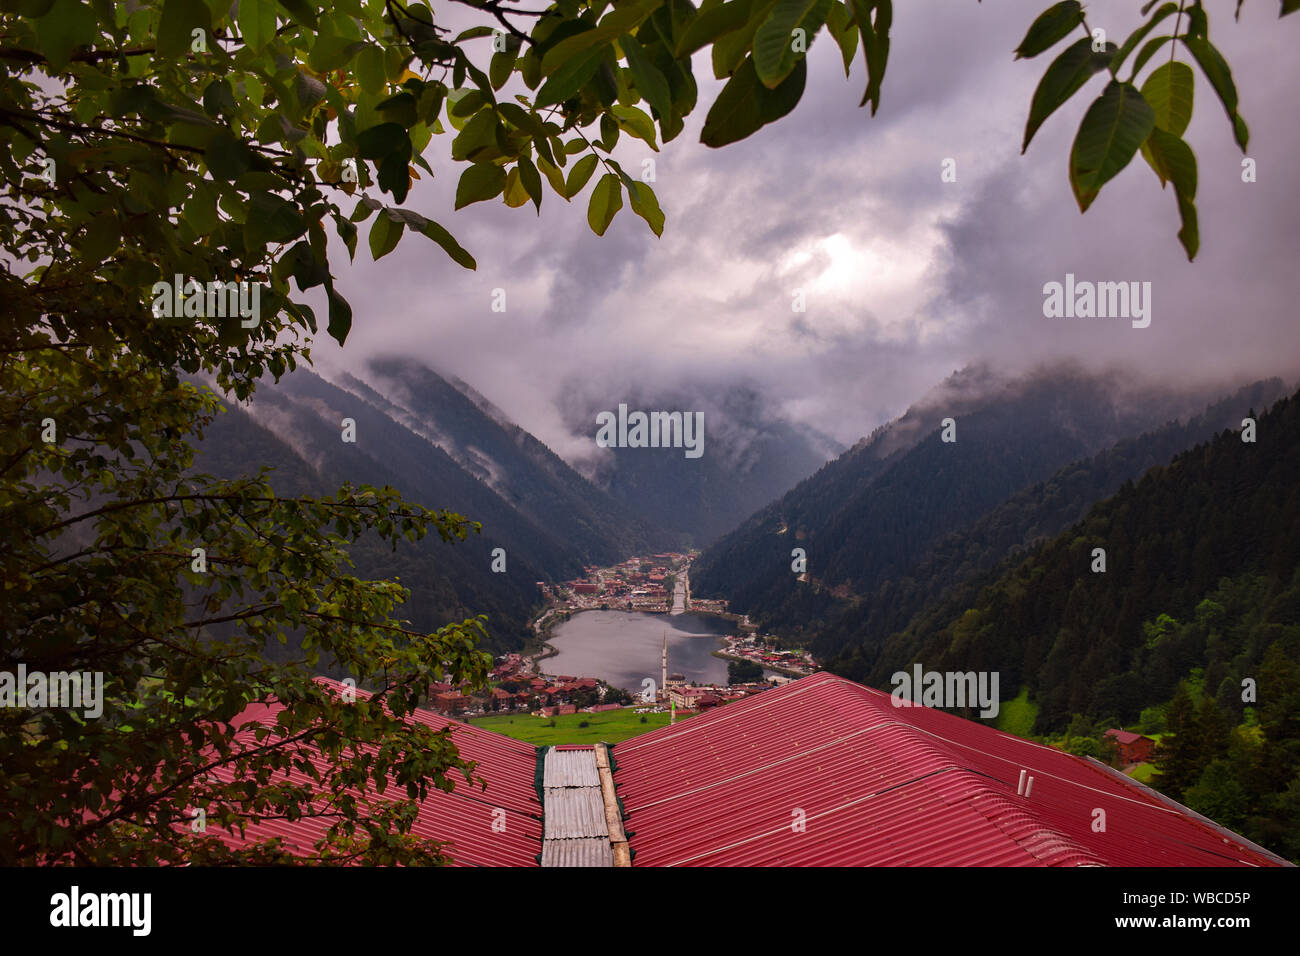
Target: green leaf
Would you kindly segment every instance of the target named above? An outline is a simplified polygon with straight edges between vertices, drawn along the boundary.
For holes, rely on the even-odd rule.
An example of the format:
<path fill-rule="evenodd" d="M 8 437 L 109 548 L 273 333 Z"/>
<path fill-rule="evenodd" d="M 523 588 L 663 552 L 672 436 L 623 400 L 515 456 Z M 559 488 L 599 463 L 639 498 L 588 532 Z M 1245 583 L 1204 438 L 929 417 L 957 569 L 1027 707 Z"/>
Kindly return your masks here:
<path fill-rule="evenodd" d="M 1054 45 L 1083 23 L 1083 14 L 1082 5 L 1076 0 L 1062 0 L 1046 10 L 1033 23 L 1015 51 L 1017 59 L 1034 57 Z"/>
<path fill-rule="evenodd" d="M 892 5 L 890 0 L 851 0 L 861 37 L 868 78 L 867 86 L 859 106 L 871 102 L 871 115 L 875 115 L 879 105 L 880 92 L 886 68 L 889 48 L 889 31 L 892 20 Z M 875 13 L 874 22 L 871 16 L 873 9 Z"/>
<path fill-rule="evenodd" d="M 385 91 L 387 82 L 387 72 L 384 51 L 376 45 L 369 45 L 359 52 L 354 69 L 355 74 L 364 92 L 373 95 Z"/>
<path fill-rule="evenodd" d="M 542 77 L 549 77 L 574 58 L 585 59 L 582 55 L 594 47 L 602 47 L 633 30 L 647 17 L 663 4 L 664 0 L 634 0 L 619 5 L 606 14 L 596 27 L 566 38 L 547 50 L 542 59 L 541 70 Z"/>
<path fill-rule="evenodd" d="M 1141 88 L 1142 97 L 1152 106 L 1156 126 L 1178 137 L 1182 136 L 1190 121 L 1193 109 L 1194 75 L 1189 65 L 1177 61 L 1170 61 L 1155 69 Z"/>
<path fill-rule="evenodd" d="M 684 59 L 728 33 L 738 30 L 748 22 L 755 0 L 730 0 L 725 3 L 701 10 L 678 39 L 673 54 L 675 59 Z"/>
<path fill-rule="evenodd" d="M 517 165 L 520 180 L 527 194 L 534 202 L 536 208 L 540 213 L 540 206 L 542 198 L 542 188 L 540 175 L 536 167 L 528 156 L 520 156 Z"/>
<path fill-rule="evenodd" d="M 564 193 L 566 197 L 570 199 L 579 193 L 590 178 L 597 166 L 598 158 L 592 154 L 588 154 L 576 162 L 569 173 Z"/>
<path fill-rule="evenodd" d="M 1117 71 L 1138 43 L 1149 34 L 1151 30 L 1167 17 L 1176 13 L 1178 9 L 1178 4 L 1171 2 L 1166 2 L 1155 14 L 1140 27 L 1133 31 L 1120 48 L 1112 63 L 1112 70 Z M 1136 68 L 1132 75 L 1136 76 Z"/>
<path fill-rule="evenodd" d="M 503 201 L 508 207 L 516 208 L 525 204 L 529 201 L 529 196 L 521 181 L 518 165 L 508 171 L 503 194 Z"/>
<path fill-rule="evenodd" d="M 719 37 L 714 41 L 711 56 L 715 79 L 733 76 L 750 52 L 755 33 L 778 0 L 754 0 L 745 22 L 742 26 Z"/>
<path fill-rule="evenodd" d="M 257 249 L 268 243 L 287 243 L 302 235 L 307 228 L 297 204 L 281 198 L 271 193 L 253 192 L 250 197 L 248 218 L 244 225 L 244 242 L 249 249 Z"/>
<path fill-rule="evenodd" d="M 99 264 L 119 248 L 122 238 L 119 223 L 114 215 L 97 215 L 87 224 L 85 232 L 78 244 L 78 249 L 81 255 L 88 264 Z M 186 219 L 192 223 L 192 219 L 187 215 Z"/>
<path fill-rule="evenodd" d="M 667 80 L 662 72 L 649 59 L 638 40 L 630 34 L 622 37 L 619 42 L 626 56 L 629 70 L 636 88 L 644 99 L 658 114 L 662 121 L 672 113 L 672 94 Z"/>
<path fill-rule="evenodd" d="M 189 55 L 193 41 L 192 30 L 201 29 L 207 34 L 211 28 L 211 14 L 207 5 L 201 0 L 165 0 L 158 27 L 156 50 L 158 58 L 183 59 Z"/>
<path fill-rule="evenodd" d="M 1230 120 L 1234 126 L 1234 136 L 1243 153 L 1247 149 L 1248 139 L 1248 129 L 1238 115 L 1237 110 L 1238 101 L 1236 88 L 1229 67 L 1219 52 L 1208 40 L 1198 37 L 1183 36 L 1182 41 L 1195 58 L 1220 99 Z"/>
<path fill-rule="evenodd" d="M 1173 182 L 1176 189 L 1194 198 L 1197 190 L 1197 168 L 1194 154 L 1186 142 L 1177 135 L 1156 126 L 1141 147 L 1142 154 L 1160 180 L 1163 188 L 1168 182 Z"/>
<path fill-rule="evenodd" d="M 756 73 L 765 86 L 773 89 L 793 68 L 793 61 L 803 54 L 795 54 L 792 49 L 793 31 L 813 7 L 815 0 L 779 0 L 756 31 L 753 44 L 753 57 Z"/>
<path fill-rule="evenodd" d="M 1074 95 L 1091 77 L 1107 68 L 1115 49 L 1114 44 L 1108 44 L 1105 52 L 1093 53 L 1091 38 L 1083 38 L 1070 46 L 1052 62 L 1045 73 L 1033 96 L 1022 144 L 1022 155 L 1043 122 Z"/>
<path fill-rule="evenodd" d="M 458 182 L 454 209 L 458 210 L 469 204 L 494 198 L 502 192 L 505 186 L 506 174 L 502 167 L 488 163 L 477 163 L 469 166 L 462 174 Z"/>
<path fill-rule="evenodd" d="M 377 183 L 381 190 L 389 192 L 397 203 L 404 202 L 408 193 L 411 181 L 410 166 L 411 147 L 408 140 L 399 150 L 389 154 L 380 163 L 377 175 Z"/>
<path fill-rule="evenodd" d="M 381 210 L 385 208 L 381 203 L 368 196 L 363 195 L 359 199 L 353 213 L 349 218 L 349 222 L 356 223 L 364 222 L 373 213 Z"/>
<path fill-rule="evenodd" d="M 631 209 L 647 223 L 656 236 L 661 236 L 664 224 L 665 218 L 653 189 L 647 184 L 636 180 L 627 183 Z"/>
<path fill-rule="evenodd" d="M 845 5 L 838 1 L 831 3 L 827 13 L 826 23 L 840 49 L 846 78 L 850 75 L 850 67 L 856 53 L 859 35 L 851 14 Z"/>
<path fill-rule="evenodd" d="M 605 48 L 601 47 L 569 60 L 544 83 L 535 100 L 535 107 L 539 108 L 564 102 L 577 94 L 591 79 L 602 62 L 605 54 Z"/>
<path fill-rule="evenodd" d="M 489 65 L 489 80 L 493 90 L 500 90 L 513 72 L 519 49 L 519 41 L 512 36 L 507 38 L 506 49 L 495 52 L 491 58 Z"/>
<path fill-rule="evenodd" d="M 77 47 L 93 44 L 99 32 L 98 21 L 90 5 L 76 0 L 56 0 L 52 8 L 36 22 L 36 32 L 40 47 L 51 67 L 56 71 L 63 71 L 70 61 L 73 50 Z M 190 46 L 187 33 L 185 47 Z"/>
<path fill-rule="evenodd" d="M 228 81 L 224 79 L 218 79 L 211 82 L 205 89 L 203 97 L 203 103 L 205 112 L 214 117 L 222 116 L 227 117 L 234 116 L 238 108 L 234 98 L 233 91 Z"/>
<path fill-rule="evenodd" d="M 358 133 L 356 138 L 358 158 L 374 160 L 381 159 L 398 150 L 404 142 L 409 145 L 409 136 L 405 127 L 395 123 L 383 123 Z"/>
<path fill-rule="evenodd" d="M 1191 149 L 1181 137 L 1156 126 L 1142 147 L 1143 156 L 1161 180 L 1162 188 L 1168 181 L 1173 183 L 1182 227 L 1177 235 L 1185 250 L 1190 261 L 1194 259 L 1199 247 L 1199 225 L 1194 201 L 1197 188 L 1197 169 L 1195 157 Z"/>
<path fill-rule="evenodd" d="M 427 220 L 422 229 L 422 233 L 443 248 L 452 259 L 463 267 L 472 270 L 476 270 L 476 261 L 454 238 L 446 229 L 432 220 Z"/>
<path fill-rule="evenodd" d="M 792 110 L 802 96 L 806 79 L 806 59 L 800 59 L 791 74 L 776 90 L 769 90 L 760 83 L 754 68 L 752 58 L 748 57 L 724 87 L 707 114 L 701 136 L 701 143 L 716 148 L 746 138 L 764 125 L 782 117 Z"/>
<path fill-rule="evenodd" d="M 335 290 L 332 280 L 327 280 L 326 284 L 329 310 L 328 334 L 336 340 L 340 345 L 344 344 L 352 324 L 352 311 L 348 302 Z"/>
<path fill-rule="evenodd" d="M 321 35 L 317 37 L 308 56 L 308 66 L 319 74 L 342 68 L 366 45 L 362 42 L 349 37 Z"/>
<path fill-rule="evenodd" d="M 307 0 L 279 0 L 280 5 L 286 9 L 293 20 L 314 30 L 318 29 L 318 22 L 316 8 Z"/>
<path fill-rule="evenodd" d="M 654 123 L 650 116 L 638 108 L 621 106 L 616 104 L 610 108 L 610 112 L 617 120 L 620 127 L 648 143 L 654 151 L 659 151 L 655 142 L 655 130 Z"/>
<path fill-rule="evenodd" d="M 539 156 L 537 166 L 559 196 L 568 200 L 568 196 L 563 173 L 552 163 Z"/>
<path fill-rule="evenodd" d="M 606 113 L 600 117 L 600 123 L 601 137 L 595 143 L 606 153 L 611 153 L 618 141 L 621 127 L 612 114 Z"/>
<path fill-rule="evenodd" d="M 396 246 L 405 227 L 401 221 L 395 221 L 385 214 L 381 214 L 376 217 L 369 233 L 369 245 L 373 259 L 377 260 L 392 251 Z"/>
<path fill-rule="evenodd" d="M 1070 160 L 1070 179 L 1072 188 L 1081 211 L 1086 211 L 1095 199 L 1102 186 L 1127 165 L 1154 127 L 1154 116 L 1151 108 L 1132 84 L 1111 80 L 1103 93 L 1089 108 L 1082 120 L 1072 148 Z"/>
<path fill-rule="evenodd" d="M 416 97 L 411 93 L 405 90 L 384 100 L 376 106 L 377 111 L 382 115 L 385 121 L 396 123 L 408 130 L 420 122 Z"/>
<path fill-rule="evenodd" d="M 1177 235 L 1188 256 L 1189 262 L 1194 260 L 1199 248 L 1199 228 L 1197 211 L 1193 200 L 1187 197 L 1179 190 L 1175 194 L 1180 216 L 1181 227 Z"/>
<path fill-rule="evenodd" d="M 1164 35 L 1148 41 L 1139 53 L 1134 62 L 1130 79 L 1136 76 L 1147 62 L 1160 48 L 1165 43 L 1175 39 L 1170 35 Z"/>
<path fill-rule="evenodd" d="M 621 182 L 618 176 L 612 173 L 606 173 L 593 190 L 589 202 L 587 218 L 590 227 L 596 235 L 602 236 L 623 204 Z"/>
<path fill-rule="evenodd" d="M 195 185 L 194 191 L 184 205 L 184 218 L 200 236 L 209 235 L 216 229 L 218 222 L 216 207 L 216 193 L 210 182 L 201 181 Z"/>
<path fill-rule="evenodd" d="M 1279 14 L 1279 18 L 1283 17 L 1300 9 L 1300 0 L 1281 0 L 1281 9 Z"/>
<path fill-rule="evenodd" d="M 253 158 L 252 150 L 241 140 L 224 130 L 220 130 L 212 136 L 205 150 L 205 161 L 212 176 L 216 179 L 232 181 L 252 168 Z"/>
<path fill-rule="evenodd" d="M 241 36 L 247 47 L 252 50 L 259 50 L 274 39 L 277 24 L 275 0 L 240 0 L 237 21 Z"/>
<path fill-rule="evenodd" d="M 497 137 L 500 119 L 492 107 L 484 107 L 472 117 L 452 143 L 452 157 L 456 160 L 471 160 L 492 158 L 500 152 Z"/>

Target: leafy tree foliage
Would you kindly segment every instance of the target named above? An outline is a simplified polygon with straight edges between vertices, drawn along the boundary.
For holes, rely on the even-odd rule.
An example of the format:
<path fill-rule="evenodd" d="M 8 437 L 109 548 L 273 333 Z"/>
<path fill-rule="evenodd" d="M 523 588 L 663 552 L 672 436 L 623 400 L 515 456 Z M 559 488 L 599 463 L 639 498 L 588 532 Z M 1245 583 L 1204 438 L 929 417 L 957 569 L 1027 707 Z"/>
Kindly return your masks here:
<path fill-rule="evenodd" d="M 759 663 L 752 661 L 739 661 L 733 660 L 728 662 L 728 684 L 735 684 L 749 683 L 761 681 L 763 677 L 763 668 Z"/>
<path fill-rule="evenodd" d="M 1197 169 L 1194 153 L 1182 137 L 1191 121 L 1194 98 L 1194 73 L 1190 63 L 1177 59 L 1179 50 L 1199 67 L 1226 111 L 1237 144 L 1245 154 L 1250 132 L 1238 109 L 1238 94 L 1229 66 L 1210 39 L 1208 15 L 1201 2 L 1151 0 L 1140 9 L 1145 19 L 1118 47 L 1088 25 L 1084 5 L 1076 0 L 1061 0 L 1035 19 L 1017 50 L 1017 57 L 1034 57 L 1049 50 L 1079 28 L 1085 34 L 1052 61 L 1033 96 L 1022 147 L 1024 153 L 1041 124 L 1098 73 L 1109 74 L 1105 88 L 1086 110 L 1073 143 L 1068 166 L 1070 184 L 1081 212 L 1086 212 L 1104 186 L 1140 152 L 1163 187 L 1172 183 L 1181 225 L 1177 234 L 1190 262 L 1199 250 L 1199 227 L 1196 209 Z M 1150 70 L 1140 88 L 1136 85 L 1139 73 L 1168 45 L 1170 57 Z M 1280 17 L 1297 10 L 1295 0 L 1282 0 Z M 1171 16 L 1174 23 L 1168 33 L 1152 33 L 1167 28 Z M 1122 80 L 1120 74 L 1127 62 L 1130 71 Z"/>

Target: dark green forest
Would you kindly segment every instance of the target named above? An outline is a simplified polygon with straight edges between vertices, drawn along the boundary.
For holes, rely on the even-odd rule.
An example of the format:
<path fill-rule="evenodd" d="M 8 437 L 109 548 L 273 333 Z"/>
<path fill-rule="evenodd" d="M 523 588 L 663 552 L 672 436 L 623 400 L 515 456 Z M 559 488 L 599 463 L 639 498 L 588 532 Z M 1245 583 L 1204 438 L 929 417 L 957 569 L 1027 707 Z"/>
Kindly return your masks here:
<path fill-rule="evenodd" d="M 836 618 L 856 602 L 878 608 L 882 602 L 867 600 L 888 582 L 896 582 L 888 597 L 910 590 L 905 576 L 930 577 L 922 563 L 934 561 L 933 580 L 947 586 L 954 566 L 987 567 L 988 554 L 971 554 L 972 539 L 945 550 L 946 537 L 973 524 L 1013 496 L 1055 475 L 1061 468 L 1206 408 L 1218 395 L 1198 400 L 1154 389 L 1134 394 L 1112 379 L 1063 366 L 1011 383 L 980 381 L 976 369 L 954 375 L 945 394 L 920 405 L 823 468 L 703 552 L 693 568 L 692 583 L 696 594 L 729 598 L 732 609 L 793 640 L 828 642 L 814 649 L 823 656 L 847 641 L 844 631 L 855 632 L 855 619 L 837 627 Z M 1074 500 L 1047 502 L 1061 507 L 1055 527 L 1047 510 L 1029 517 L 1028 524 L 978 548 L 999 560 L 1010 547 L 1033 539 L 1035 520 L 1045 524 L 1038 534 L 1053 533 L 1081 516 L 1086 507 L 1119 485 L 1105 475 L 1093 476 L 1082 489 L 1070 479 L 1060 491 Z M 1147 448 L 1135 446 L 1114 466 L 1132 477 L 1228 423 L 1218 420 Z M 807 581 L 792 574 L 791 551 L 798 546 L 807 552 Z M 901 604 L 892 626 L 901 627 L 921 605 L 913 598 Z M 940 425 L 945 416 L 956 419 L 956 442 L 943 443 Z M 1260 387 L 1268 402 L 1282 396 L 1280 382 Z M 1237 422 L 1249 403 L 1234 408 Z"/>
<path fill-rule="evenodd" d="M 940 624 L 972 603 L 980 587 L 997 577 L 987 573 L 1018 559 L 1015 555 L 1058 533 L 1082 519 L 1094 504 L 1118 491 L 1125 481 L 1139 478 L 1148 469 L 1169 462 L 1176 454 L 1212 437 L 1222 429 L 1238 425 L 1247 409 L 1266 407 L 1286 394 L 1285 385 L 1277 378 L 1244 387 L 1185 422 L 1174 421 L 1139 436 L 1127 438 L 1091 457 L 1070 463 L 1047 480 L 1015 494 L 970 525 L 945 535 L 908 571 L 885 581 L 871 595 L 833 606 L 809 646 L 819 658 L 833 658 L 852 651 L 853 646 L 879 644 L 917 619 Z"/>

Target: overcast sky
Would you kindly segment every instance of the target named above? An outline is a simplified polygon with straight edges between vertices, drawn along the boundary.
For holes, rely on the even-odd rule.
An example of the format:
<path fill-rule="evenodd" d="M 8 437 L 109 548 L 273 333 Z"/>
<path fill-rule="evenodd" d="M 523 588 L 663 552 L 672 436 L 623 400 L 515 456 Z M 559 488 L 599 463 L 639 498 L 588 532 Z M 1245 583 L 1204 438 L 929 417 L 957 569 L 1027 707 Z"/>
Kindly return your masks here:
<path fill-rule="evenodd" d="M 889 65 L 878 115 L 857 107 L 864 83 L 860 52 L 846 81 L 835 44 L 824 35 L 811 48 L 808 88 L 795 112 L 742 142 L 716 151 L 699 144 L 699 130 L 718 89 L 705 51 L 695 59 L 701 101 L 682 134 L 657 154 L 625 134 L 616 154 L 633 175 L 653 155 L 666 228 L 658 240 L 626 206 L 601 239 L 586 224 L 586 194 L 568 205 L 548 190 L 540 213 L 495 202 L 452 211 L 458 167 L 445 158 L 451 136 L 436 137 L 427 155 L 438 176 L 417 183 L 407 205 L 447 226 L 478 259 L 478 272 L 463 271 L 427 240 L 412 235 L 380 263 L 371 262 L 363 233 L 354 267 L 339 247 L 335 272 L 355 311 L 353 333 L 342 351 L 322 333 L 312 349 L 319 368 L 359 367 L 370 354 L 402 353 L 458 375 L 564 456 L 582 455 L 595 430 L 576 436 L 559 411 L 575 388 L 614 409 L 624 395 L 701 384 L 751 384 L 783 415 L 849 443 L 897 414 L 955 369 L 983 359 L 1010 370 L 1065 356 L 1101 366 L 1120 363 L 1181 382 L 1279 374 L 1294 383 L 1300 359 L 1296 312 L 1300 134 L 1295 103 L 1300 15 L 1278 21 L 1278 0 L 1247 0 L 1239 23 L 1232 20 L 1233 0 L 1211 1 L 1211 36 L 1234 70 L 1259 181 L 1247 185 L 1225 112 L 1198 72 L 1194 118 L 1186 136 L 1198 158 L 1201 252 L 1190 264 L 1178 243 L 1176 201 L 1139 157 L 1107 185 L 1086 216 L 1078 213 L 1065 175 L 1069 148 L 1084 109 L 1105 85 L 1102 73 L 1041 128 L 1026 155 L 1018 154 L 1032 91 L 1058 49 L 1031 60 L 1013 61 L 1012 51 L 1047 0 L 902 0 L 896 6 Z M 1152 282 L 1152 321 L 1140 330 L 1124 319 L 1050 319 L 1043 316 L 1043 285 L 1072 272 L 1080 280 Z M 1139 23 L 1139 0 L 1088 3 L 1088 21 L 1118 43 Z M 455 27 L 467 12 L 436 2 L 434 12 Z M 507 312 L 491 312 L 492 289 L 506 289 Z M 956 183 L 940 181 L 944 158 L 956 160 Z M 806 292 L 807 312 L 792 312 L 794 290 Z"/>

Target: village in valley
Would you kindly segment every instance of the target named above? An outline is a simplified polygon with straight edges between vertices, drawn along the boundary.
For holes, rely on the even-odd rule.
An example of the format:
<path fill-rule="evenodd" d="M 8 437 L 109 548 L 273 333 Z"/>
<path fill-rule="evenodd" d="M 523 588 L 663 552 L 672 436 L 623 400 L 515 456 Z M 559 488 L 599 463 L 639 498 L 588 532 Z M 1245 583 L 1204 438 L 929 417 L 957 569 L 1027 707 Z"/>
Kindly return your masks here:
<path fill-rule="evenodd" d="M 475 691 L 442 683 L 430 686 L 430 707 L 445 715 L 464 718 L 523 712 L 542 719 L 580 713 L 595 714 L 627 708 L 638 714 L 689 715 L 746 697 L 816 671 L 817 665 L 806 651 L 782 647 L 778 637 L 759 634 L 746 616 L 729 613 L 726 601 L 692 598 L 689 586 L 689 567 L 695 552 L 669 552 L 631 558 L 611 567 L 586 566 L 582 577 L 553 585 L 537 582 L 547 607 L 533 623 L 536 653 L 508 653 L 497 658 L 488 687 Z M 730 673 L 745 679 L 721 684 L 689 683 L 683 674 L 670 671 L 666 639 L 659 681 L 638 691 L 613 686 L 599 677 L 547 673 L 543 662 L 555 652 L 546 641 L 554 624 L 587 610 L 612 610 L 670 614 L 689 613 L 717 616 L 734 623 L 735 632 L 720 636 L 715 656 L 744 666 L 730 666 Z"/>

